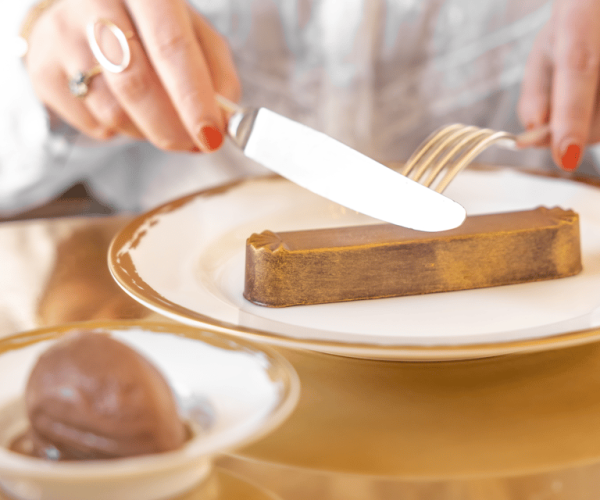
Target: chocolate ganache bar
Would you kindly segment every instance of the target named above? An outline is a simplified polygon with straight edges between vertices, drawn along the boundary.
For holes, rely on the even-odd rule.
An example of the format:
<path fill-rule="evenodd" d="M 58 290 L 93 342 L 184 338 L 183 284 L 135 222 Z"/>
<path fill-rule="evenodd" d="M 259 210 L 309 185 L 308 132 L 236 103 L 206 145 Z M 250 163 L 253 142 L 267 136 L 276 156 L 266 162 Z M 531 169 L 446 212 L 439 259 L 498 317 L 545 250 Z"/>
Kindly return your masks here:
<path fill-rule="evenodd" d="M 281 307 L 453 291 L 553 279 L 575 275 L 582 270 L 580 245 L 579 216 L 572 210 L 540 207 L 535 210 L 469 216 L 461 227 L 436 233 L 422 232 L 389 224 L 383 224 L 274 233 L 270 231 L 250 235 L 246 243 L 245 285 L 244 297 L 253 303 L 271 307 Z"/>

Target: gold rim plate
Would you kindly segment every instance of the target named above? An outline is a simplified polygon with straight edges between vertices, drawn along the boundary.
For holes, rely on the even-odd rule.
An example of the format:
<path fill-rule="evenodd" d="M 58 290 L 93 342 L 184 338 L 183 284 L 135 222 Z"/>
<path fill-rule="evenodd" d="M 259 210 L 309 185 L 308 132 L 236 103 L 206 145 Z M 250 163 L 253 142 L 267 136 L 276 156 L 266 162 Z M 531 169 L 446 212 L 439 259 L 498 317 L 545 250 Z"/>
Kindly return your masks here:
<path fill-rule="evenodd" d="M 541 205 L 574 210 L 580 214 L 584 271 L 578 276 L 550 281 L 428 295 L 276 309 L 260 307 L 243 299 L 245 239 L 253 233 L 268 229 L 277 231 L 374 223 L 379 222 L 348 210 L 275 176 L 240 181 L 190 195 L 165 204 L 134 219 L 113 239 L 108 257 L 110 271 L 119 285 L 136 300 L 157 312 L 179 322 L 282 347 L 307 349 L 338 355 L 370 359 L 397 360 L 444 360 L 477 358 L 517 352 L 530 352 L 586 343 L 599 338 L 600 317 L 595 311 L 600 304 L 594 292 L 600 285 L 600 262 L 596 257 L 600 252 L 600 199 L 597 182 L 504 168 L 471 168 L 462 173 L 447 190 L 448 196 L 465 206 L 470 214 L 530 209 Z"/>

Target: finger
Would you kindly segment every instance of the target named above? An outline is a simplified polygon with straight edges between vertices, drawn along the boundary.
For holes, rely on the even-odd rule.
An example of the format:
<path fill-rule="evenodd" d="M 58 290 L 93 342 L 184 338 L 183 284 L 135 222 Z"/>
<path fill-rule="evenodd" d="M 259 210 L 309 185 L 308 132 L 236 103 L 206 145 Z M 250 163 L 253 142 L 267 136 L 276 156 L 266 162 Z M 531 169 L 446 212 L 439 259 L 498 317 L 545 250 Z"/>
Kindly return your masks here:
<path fill-rule="evenodd" d="M 520 121 L 527 130 L 535 129 L 547 123 L 550 115 L 551 83 L 552 67 L 547 48 L 552 43 L 550 39 L 551 35 L 549 27 L 545 29 L 537 36 L 526 64 L 517 110 Z"/>
<path fill-rule="evenodd" d="M 95 119 L 109 129 L 132 138 L 141 139 L 145 138 L 129 117 L 110 90 L 103 75 L 99 75 L 91 81 L 89 92 L 85 99 L 86 106 Z"/>
<path fill-rule="evenodd" d="M 79 130 L 83 133 L 97 140 L 106 140 L 114 136 L 115 132 L 101 123 L 90 113 L 82 99 L 71 94 L 69 90 L 69 78 L 65 72 L 62 75 L 54 80 L 59 86 L 49 90 L 47 98 L 42 97 L 42 101 L 46 103 L 48 107 L 58 114 L 66 123 Z M 64 90 L 60 88 L 64 86 Z"/>
<path fill-rule="evenodd" d="M 576 170 L 582 154 L 582 150 L 588 139 L 592 115 L 595 108 L 600 61 L 600 3 L 594 0 L 579 0 L 575 2 L 562 2 L 556 16 L 556 30 L 555 63 L 552 94 L 552 151 L 555 162 L 565 170 Z"/>
<path fill-rule="evenodd" d="M 143 135 L 136 127 L 112 93 L 105 80 L 103 72 L 92 77 L 88 83 L 88 92 L 85 97 L 84 102 L 87 108 L 97 122 L 113 133 L 118 133 L 126 135 L 133 138 L 144 139 Z M 76 51 L 76 57 L 80 68 L 90 68 L 98 67 L 98 63 L 94 58 L 86 42 L 74 46 L 74 51 Z"/>
<path fill-rule="evenodd" d="M 83 101 L 70 93 L 69 86 L 69 80 L 81 68 L 77 67 L 70 67 L 73 61 L 77 61 L 77 53 L 72 50 L 73 43 L 62 47 L 60 41 L 53 36 L 54 44 L 47 43 L 48 33 L 52 33 L 50 26 L 53 19 L 50 15 L 48 18 L 42 18 L 36 30 L 31 33 L 30 44 L 32 48 L 28 54 L 27 67 L 34 90 L 41 102 L 63 119 L 67 123 L 90 137 L 100 140 L 109 138 L 113 133 L 101 125 L 87 109 Z M 80 44 L 86 44 L 83 39 Z M 57 54 L 61 57 L 57 60 Z M 65 67 L 68 62 L 69 66 Z"/>
<path fill-rule="evenodd" d="M 593 115 L 592 122 L 590 128 L 590 132 L 588 138 L 588 144 L 595 144 L 600 142 L 600 99 L 597 99 L 595 111 Z M 599 81 L 598 89 L 600 89 L 600 83 Z"/>
<path fill-rule="evenodd" d="M 190 151 L 194 149 L 195 143 L 186 130 L 150 62 L 138 36 L 133 35 L 127 42 L 131 52 L 131 63 L 122 73 L 112 73 L 105 71 L 103 75 L 110 91 L 124 111 L 143 135 L 158 148 L 166 150 Z M 98 18 L 105 18 L 110 19 L 125 33 L 135 33 L 134 27 L 126 10 L 122 7 L 117 9 L 113 8 L 110 12 L 98 11 Z M 111 59 L 111 54 L 105 54 Z M 118 54 L 117 59 L 122 56 Z"/>
<path fill-rule="evenodd" d="M 225 41 L 211 25 L 199 14 L 190 7 L 189 8 L 195 34 L 200 43 L 201 47 L 210 47 L 210 50 L 202 50 L 208 65 L 211 76 L 211 80 L 216 93 L 221 95 L 234 102 L 238 102 L 241 95 L 241 87 L 232 55 L 228 45 Z M 229 113 L 221 109 L 222 118 L 225 123 L 227 122 Z"/>
<path fill-rule="evenodd" d="M 209 69 L 213 86 L 215 92 L 225 97 L 234 102 L 238 102 L 241 95 L 241 87 L 234 61 L 229 47 L 225 40 L 220 35 L 201 15 L 189 7 L 191 19 L 196 36 L 200 43 L 201 47 L 210 47 L 210 50 L 203 50 L 203 54 L 207 62 Z"/>
<path fill-rule="evenodd" d="M 215 91 L 212 84 L 209 67 L 195 35 L 185 2 L 181 0 L 155 0 L 151 5 L 145 0 L 129 0 L 129 6 L 152 63 L 186 128 L 189 133 L 203 151 L 213 151 L 219 148 L 223 140 L 224 121 L 215 101 Z M 211 50 L 211 46 L 204 49 Z"/>

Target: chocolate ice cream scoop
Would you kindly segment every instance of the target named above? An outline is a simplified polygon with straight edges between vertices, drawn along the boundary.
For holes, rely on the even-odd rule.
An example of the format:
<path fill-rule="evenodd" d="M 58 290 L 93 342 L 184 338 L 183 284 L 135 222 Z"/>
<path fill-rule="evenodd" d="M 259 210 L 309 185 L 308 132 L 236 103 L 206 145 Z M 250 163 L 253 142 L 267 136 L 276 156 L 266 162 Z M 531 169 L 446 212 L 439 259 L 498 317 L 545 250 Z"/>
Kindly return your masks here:
<path fill-rule="evenodd" d="M 41 355 L 33 369 L 27 384 L 25 397 L 27 412 L 31 426 L 30 434 L 33 442 L 33 454 L 40 457 L 66 460 L 115 458 L 170 451 L 182 446 L 187 436 L 186 426 L 180 418 L 172 391 L 165 379 L 151 363 L 133 349 L 104 333 L 78 332 L 53 346 Z"/>

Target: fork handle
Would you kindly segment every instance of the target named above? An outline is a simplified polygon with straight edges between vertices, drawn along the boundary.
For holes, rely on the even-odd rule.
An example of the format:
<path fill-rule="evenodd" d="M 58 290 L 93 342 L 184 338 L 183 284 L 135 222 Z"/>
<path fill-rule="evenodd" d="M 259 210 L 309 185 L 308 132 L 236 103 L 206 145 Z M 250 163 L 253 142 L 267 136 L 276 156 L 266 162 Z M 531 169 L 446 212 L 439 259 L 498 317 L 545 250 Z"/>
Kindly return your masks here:
<path fill-rule="evenodd" d="M 550 135 L 551 130 L 549 124 L 546 124 L 527 131 L 516 136 L 515 141 L 517 148 L 520 149 L 526 148 L 534 145 L 545 138 Z"/>

